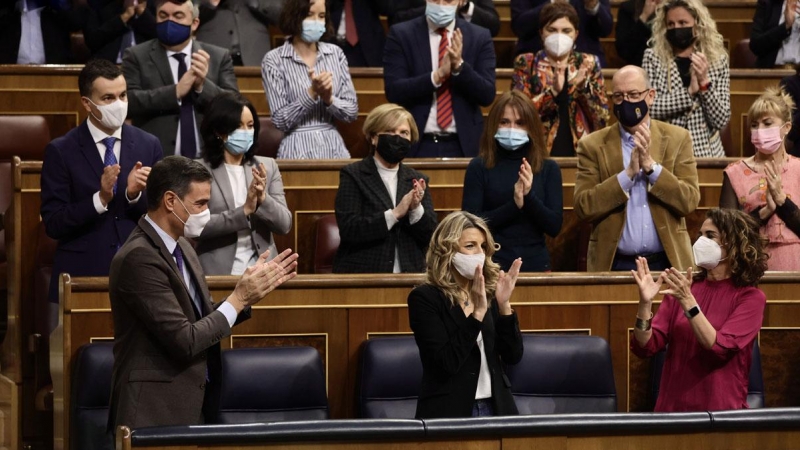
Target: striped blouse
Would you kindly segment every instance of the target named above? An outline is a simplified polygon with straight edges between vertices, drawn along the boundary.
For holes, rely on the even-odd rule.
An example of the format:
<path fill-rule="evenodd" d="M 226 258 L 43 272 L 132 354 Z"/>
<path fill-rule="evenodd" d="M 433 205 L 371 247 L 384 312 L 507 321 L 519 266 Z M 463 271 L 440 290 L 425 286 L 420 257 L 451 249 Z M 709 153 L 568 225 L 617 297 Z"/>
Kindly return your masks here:
<path fill-rule="evenodd" d="M 356 120 L 358 109 L 357 100 L 346 57 L 337 45 L 319 42 L 315 69 L 316 73 L 331 72 L 333 76 L 333 99 L 330 106 L 325 106 L 322 99 L 312 100 L 306 92 L 311 85 L 307 67 L 288 39 L 283 46 L 274 49 L 267 53 L 262 62 L 262 78 L 271 112 L 273 124 L 285 134 L 277 154 L 277 158 L 294 159 L 321 159 L 350 158 L 350 155 L 340 135 L 332 122 L 334 118 L 348 123 Z"/>

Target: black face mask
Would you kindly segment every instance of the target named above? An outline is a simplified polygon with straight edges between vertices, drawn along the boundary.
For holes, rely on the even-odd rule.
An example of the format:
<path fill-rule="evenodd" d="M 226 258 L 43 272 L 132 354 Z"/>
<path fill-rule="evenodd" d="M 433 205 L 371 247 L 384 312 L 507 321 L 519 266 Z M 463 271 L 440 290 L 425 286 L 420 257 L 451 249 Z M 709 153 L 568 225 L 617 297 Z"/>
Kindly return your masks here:
<path fill-rule="evenodd" d="M 615 104 L 613 108 L 615 116 L 622 125 L 630 128 L 639 124 L 648 113 L 648 106 L 644 98 L 637 102 L 630 102 L 626 100 L 619 104 Z"/>
<path fill-rule="evenodd" d="M 385 134 L 378 135 L 378 141 L 376 146 L 376 150 L 383 160 L 390 164 L 395 164 L 401 162 L 405 157 L 410 149 L 411 141 L 399 135 Z"/>
<path fill-rule="evenodd" d="M 695 39 L 693 31 L 693 27 L 684 27 L 682 28 L 676 28 L 668 29 L 666 33 L 666 38 L 672 47 L 679 50 L 683 50 L 689 47 L 694 43 Z"/>

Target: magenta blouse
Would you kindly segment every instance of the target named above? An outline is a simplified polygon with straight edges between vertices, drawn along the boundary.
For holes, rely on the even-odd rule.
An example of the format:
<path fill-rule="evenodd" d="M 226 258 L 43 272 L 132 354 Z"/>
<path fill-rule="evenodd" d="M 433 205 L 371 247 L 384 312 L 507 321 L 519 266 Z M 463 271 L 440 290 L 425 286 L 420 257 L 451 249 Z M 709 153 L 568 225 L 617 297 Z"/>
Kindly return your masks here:
<path fill-rule="evenodd" d="M 678 300 L 669 295 L 665 296 L 652 321 L 652 336 L 645 347 L 640 347 L 632 335 L 631 341 L 631 351 L 639 357 L 650 357 L 668 346 L 655 411 L 663 412 L 686 411 L 714 411 L 749 408 L 746 401 L 753 343 L 761 326 L 766 302 L 765 294 L 760 289 L 753 287 L 736 287 L 731 279 L 720 281 L 701 281 L 693 283 L 691 290 L 701 310 L 717 332 L 716 342 L 710 350 L 703 349 L 697 340 Z"/>

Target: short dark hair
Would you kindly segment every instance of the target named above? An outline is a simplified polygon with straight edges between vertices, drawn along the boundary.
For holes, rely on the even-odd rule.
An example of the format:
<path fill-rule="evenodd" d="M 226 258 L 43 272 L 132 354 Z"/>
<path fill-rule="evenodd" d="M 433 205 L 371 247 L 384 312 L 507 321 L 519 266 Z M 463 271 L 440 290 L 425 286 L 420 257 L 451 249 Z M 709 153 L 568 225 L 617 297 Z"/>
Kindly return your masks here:
<path fill-rule="evenodd" d="M 81 97 L 87 97 L 91 96 L 93 84 L 96 79 L 101 77 L 110 80 L 114 80 L 123 75 L 119 66 L 104 59 L 92 59 L 85 64 L 78 77 L 79 90 Z"/>
<path fill-rule="evenodd" d="M 200 133 L 203 145 L 202 157 L 213 169 L 217 168 L 224 160 L 224 145 L 220 136 L 226 136 L 240 127 L 242 108 L 248 108 L 253 116 L 254 122 L 254 139 L 253 144 L 244 155 L 244 162 L 251 162 L 254 158 L 255 152 L 258 147 L 258 137 L 260 130 L 259 118 L 253 104 L 240 94 L 231 92 L 223 92 L 212 99 L 207 108 L 200 129 Z"/>
<path fill-rule="evenodd" d="M 572 24 L 576 31 L 579 30 L 579 17 L 576 10 L 571 4 L 566 2 L 556 1 L 557 2 L 549 3 L 542 8 L 539 14 L 539 29 L 540 31 L 553 22 L 564 17 Z"/>
<path fill-rule="evenodd" d="M 154 211 L 158 209 L 164 195 L 168 190 L 173 192 L 182 200 L 189 191 L 192 182 L 209 182 L 213 179 L 211 173 L 200 163 L 183 156 L 173 155 L 164 158 L 153 166 L 147 180 L 146 193 L 149 211 Z"/>
<path fill-rule="evenodd" d="M 287 0 L 284 5 L 281 12 L 279 24 L 281 30 L 284 34 L 294 36 L 300 36 L 302 29 L 302 23 L 308 16 L 312 2 L 311 0 Z M 326 2 L 326 31 L 320 40 L 327 41 L 331 39 L 333 35 L 333 28 L 330 13 L 330 2 L 327 0 L 322 0 Z"/>

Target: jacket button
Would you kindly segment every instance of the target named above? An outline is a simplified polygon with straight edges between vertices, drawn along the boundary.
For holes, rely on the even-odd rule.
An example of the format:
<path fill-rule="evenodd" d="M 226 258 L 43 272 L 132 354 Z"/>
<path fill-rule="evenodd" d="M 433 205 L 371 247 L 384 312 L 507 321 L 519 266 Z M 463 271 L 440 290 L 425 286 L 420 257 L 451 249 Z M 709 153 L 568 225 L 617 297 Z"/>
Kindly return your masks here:
<path fill-rule="evenodd" d="M 199 385 L 199 388 L 202 390 L 204 390 L 205 386 L 205 383 L 203 383 Z"/>

